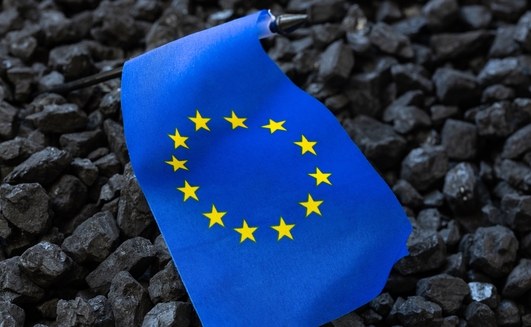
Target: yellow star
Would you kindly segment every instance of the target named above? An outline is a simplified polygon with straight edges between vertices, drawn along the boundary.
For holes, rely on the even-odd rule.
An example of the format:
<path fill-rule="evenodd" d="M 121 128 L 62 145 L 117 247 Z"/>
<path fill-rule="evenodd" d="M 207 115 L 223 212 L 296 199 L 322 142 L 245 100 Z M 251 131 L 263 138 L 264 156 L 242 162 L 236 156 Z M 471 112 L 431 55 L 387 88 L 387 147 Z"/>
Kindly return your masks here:
<path fill-rule="evenodd" d="M 165 161 L 165 162 L 173 167 L 173 171 L 175 172 L 179 169 L 189 170 L 188 169 L 184 164 L 189 160 L 179 160 L 174 156 L 172 154 L 172 160 L 168 161 Z"/>
<path fill-rule="evenodd" d="M 270 133 L 272 134 L 276 131 L 279 130 L 283 131 L 287 131 L 282 125 L 287 121 L 283 120 L 285 121 L 276 122 L 271 119 L 269 119 L 269 124 L 262 126 L 262 128 L 265 128 L 270 129 Z"/>
<path fill-rule="evenodd" d="M 207 122 L 211 119 L 209 118 L 203 118 L 200 114 L 198 110 L 196 110 L 196 116 L 194 117 L 188 117 L 191 121 L 195 123 L 195 131 L 197 131 L 202 128 L 208 131 L 210 131 L 209 127 L 207 126 Z"/>
<path fill-rule="evenodd" d="M 308 175 L 315 178 L 316 180 L 316 186 L 323 182 L 328 184 L 331 185 L 332 185 L 330 181 L 328 179 L 331 174 L 332 173 L 324 173 L 319 170 L 320 169 L 316 167 L 316 172 L 314 173 L 309 173 Z"/>
<path fill-rule="evenodd" d="M 286 224 L 281 216 L 279 225 L 270 227 L 278 232 L 278 241 L 283 237 L 285 236 L 293 240 L 293 238 L 290 231 L 295 225 L 296 224 Z"/>
<path fill-rule="evenodd" d="M 199 187 L 200 186 L 191 186 L 185 179 L 185 183 L 184 187 L 179 187 L 176 189 L 184 193 L 184 198 L 183 202 L 187 200 L 187 199 L 191 197 L 195 199 L 197 201 L 199 201 L 197 196 L 195 193 Z"/>
<path fill-rule="evenodd" d="M 313 147 L 313 146 L 318 143 L 314 141 L 309 141 L 304 137 L 306 136 L 302 135 L 302 140 L 299 142 L 295 142 L 293 143 L 301 147 L 302 153 L 303 154 L 307 153 L 305 152 L 310 152 L 315 155 L 317 155 Z"/>
<path fill-rule="evenodd" d="M 218 224 L 224 227 L 224 222 L 223 224 L 222 217 L 227 213 L 225 212 L 218 212 L 213 203 L 212 208 L 212 209 L 210 213 L 203 213 L 203 215 L 210 219 L 210 221 L 209 228 L 213 226 L 214 224 Z"/>
<path fill-rule="evenodd" d="M 180 135 L 177 128 L 175 129 L 175 133 L 174 135 L 170 134 L 167 135 L 174 141 L 174 149 L 176 149 L 180 146 L 184 146 L 183 147 L 188 149 L 188 147 L 185 142 L 188 138 L 188 137 Z"/>
<path fill-rule="evenodd" d="M 249 239 L 256 243 L 256 241 L 253 234 L 258 228 L 259 227 L 250 227 L 248 226 L 246 221 L 244 219 L 243 221 L 243 226 L 240 228 L 234 228 L 234 230 L 241 234 L 241 237 L 240 242 L 241 244 L 244 240 Z"/>
<path fill-rule="evenodd" d="M 232 124 L 232 129 L 236 129 L 237 127 L 248 128 L 244 123 L 244 121 L 248 118 L 241 118 L 237 117 L 234 111 L 232 111 L 232 116 L 230 117 L 222 117 L 226 120 Z"/>
<path fill-rule="evenodd" d="M 308 200 L 305 202 L 299 202 L 299 204 L 300 204 L 306 208 L 306 217 L 307 217 L 313 212 L 318 213 L 316 214 L 321 215 L 321 213 L 318 207 L 325 201 L 322 200 L 314 201 L 310 194 L 308 194 Z"/>

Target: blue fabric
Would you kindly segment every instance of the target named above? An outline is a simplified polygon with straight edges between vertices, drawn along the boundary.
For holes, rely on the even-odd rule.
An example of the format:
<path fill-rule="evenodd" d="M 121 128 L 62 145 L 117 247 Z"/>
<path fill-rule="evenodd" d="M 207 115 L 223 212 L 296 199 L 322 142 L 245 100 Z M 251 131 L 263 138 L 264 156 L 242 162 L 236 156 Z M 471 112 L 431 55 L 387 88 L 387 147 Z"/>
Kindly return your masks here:
<path fill-rule="evenodd" d="M 178 40 L 126 62 L 122 80 L 122 104 L 126 138 L 133 168 L 196 310 L 204 326 L 318 326 L 341 316 L 368 302 L 381 292 L 393 264 L 408 252 L 405 245 L 411 226 L 396 198 L 351 140 L 333 115 L 319 102 L 295 86 L 264 52 L 257 38 L 256 20 L 266 12 L 260 12 Z"/>

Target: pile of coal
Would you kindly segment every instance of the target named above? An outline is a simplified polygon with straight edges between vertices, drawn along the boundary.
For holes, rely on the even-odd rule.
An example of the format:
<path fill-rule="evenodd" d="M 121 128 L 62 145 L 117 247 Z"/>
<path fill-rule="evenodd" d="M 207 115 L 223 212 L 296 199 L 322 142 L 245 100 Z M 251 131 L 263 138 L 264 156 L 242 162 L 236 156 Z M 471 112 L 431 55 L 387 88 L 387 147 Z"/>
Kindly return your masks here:
<path fill-rule="evenodd" d="M 526 0 L 282 0 L 277 2 L 261 0 L 1 0 L 0 10 L 0 324 L 7 326 L 201 326 L 131 167 L 123 133 L 119 79 L 60 95 L 47 93 L 33 97 L 35 92 L 121 65 L 128 59 L 176 39 L 263 8 L 271 8 L 274 13 L 309 13 L 309 25 L 291 34 L 262 40 L 265 50 L 295 84 L 322 102 L 333 114 L 397 196 L 414 228 L 407 244 L 410 253 L 396 263 L 382 293 L 370 303 L 326 325 L 330 327 L 357 326 L 478 326 L 531 327 L 531 4 Z"/>

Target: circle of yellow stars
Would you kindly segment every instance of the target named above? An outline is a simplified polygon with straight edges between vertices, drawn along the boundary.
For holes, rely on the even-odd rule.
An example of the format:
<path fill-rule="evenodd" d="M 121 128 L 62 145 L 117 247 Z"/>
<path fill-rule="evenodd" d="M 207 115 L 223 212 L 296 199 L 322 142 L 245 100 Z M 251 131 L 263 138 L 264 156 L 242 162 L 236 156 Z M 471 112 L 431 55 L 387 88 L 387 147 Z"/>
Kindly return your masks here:
<path fill-rule="evenodd" d="M 268 226 L 278 233 L 277 242 L 284 238 L 294 240 L 291 231 L 297 224 L 287 224 L 282 216 L 280 217 L 278 225 Z M 218 210 L 213 203 L 210 211 L 201 214 L 209 219 L 209 223 L 208 228 L 212 228 L 215 224 L 225 228 L 223 219 L 227 212 Z M 315 200 L 309 192 L 306 201 L 297 202 L 306 209 L 306 218 L 312 214 L 322 216 L 319 206 L 323 204 L 324 200 Z M 253 233 L 260 227 L 256 226 L 249 226 L 247 221 L 243 218 L 242 227 L 232 228 L 236 232 L 240 234 L 240 244 L 246 240 L 257 242 Z M 175 188 L 183 194 L 183 203 L 191 199 L 199 202 L 199 196 L 195 193 L 199 190 L 200 186 L 196 185 L 191 185 L 189 181 L 185 179 L 182 187 Z M 318 142 L 308 140 L 305 135 L 301 135 L 301 140 L 292 142 L 301 148 L 301 155 L 309 154 L 317 156 L 317 152 L 314 148 Z M 195 115 L 187 118 L 195 124 L 195 132 L 202 130 L 210 131 L 208 124 L 212 118 L 203 117 L 197 109 Z M 322 172 L 317 166 L 314 172 L 307 173 L 310 177 L 314 178 L 317 186 L 324 184 L 332 185 L 329 179 L 332 173 Z M 249 128 L 245 123 L 247 118 L 240 117 L 232 110 L 230 116 L 222 118 L 231 124 L 232 131 L 238 128 Z M 168 134 L 169 138 L 173 141 L 174 150 L 181 148 L 190 149 L 186 143 L 189 137 L 181 135 L 177 127 L 174 134 Z M 268 123 L 260 127 L 270 131 L 270 135 L 276 132 L 285 132 L 288 130 L 284 126 L 287 120 L 276 121 L 269 119 Z M 186 166 L 187 160 L 181 160 L 172 155 L 170 160 L 164 162 L 171 166 L 174 172 L 181 170 L 189 171 Z"/>

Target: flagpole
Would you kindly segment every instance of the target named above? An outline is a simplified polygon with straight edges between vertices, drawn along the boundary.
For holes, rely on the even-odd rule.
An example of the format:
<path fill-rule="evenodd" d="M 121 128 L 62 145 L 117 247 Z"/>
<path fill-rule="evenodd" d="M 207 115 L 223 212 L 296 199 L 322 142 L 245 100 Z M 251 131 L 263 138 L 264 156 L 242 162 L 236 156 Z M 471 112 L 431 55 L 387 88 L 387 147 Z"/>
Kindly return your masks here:
<path fill-rule="evenodd" d="M 258 23 L 259 31 L 258 35 L 260 39 L 268 37 L 277 34 L 286 35 L 296 30 L 304 25 L 307 20 L 307 15 L 301 14 L 288 14 L 280 15 L 276 17 L 269 11 L 269 15 L 270 19 Z M 80 89 L 113 79 L 121 77 L 123 67 L 121 66 L 116 68 L 66 83 L 44 90 L 32 94 L 32 97 L 45 93 L 51 93 L 64 94 L 74 90 Z"/>

